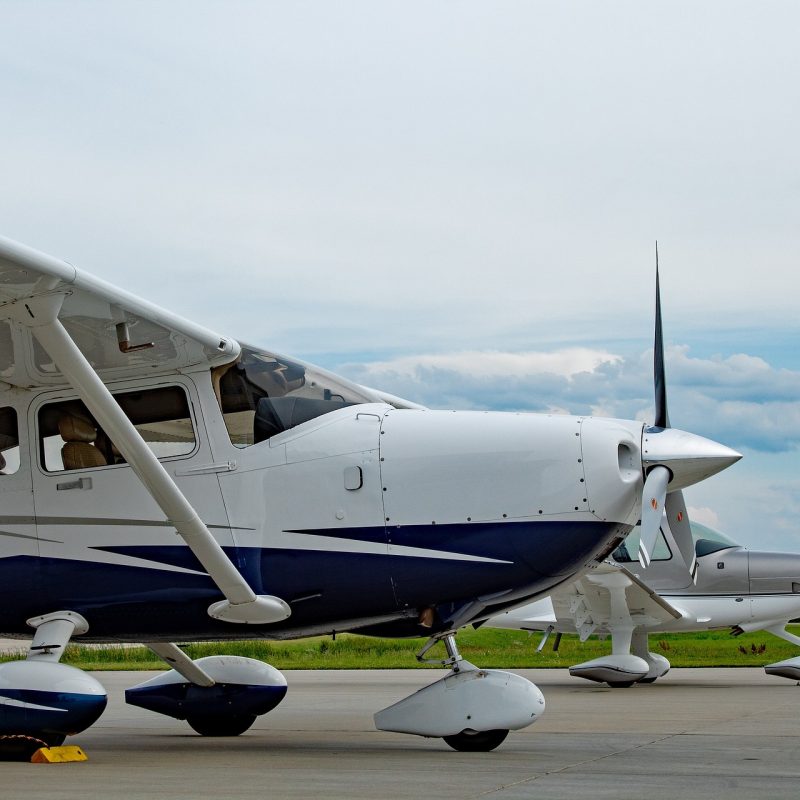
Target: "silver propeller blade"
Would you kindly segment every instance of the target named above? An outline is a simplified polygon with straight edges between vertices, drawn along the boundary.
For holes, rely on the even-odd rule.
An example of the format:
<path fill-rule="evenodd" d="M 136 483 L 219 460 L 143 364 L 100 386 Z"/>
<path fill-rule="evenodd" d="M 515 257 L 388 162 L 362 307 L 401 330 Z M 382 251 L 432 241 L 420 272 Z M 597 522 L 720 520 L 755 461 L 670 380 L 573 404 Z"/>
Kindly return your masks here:
<path fill-rule="evenodd" d="M 682 491 L 668 493 L 665 503 L 666 520 L 678 549 L 694 584 L 697 579 L 697 565 L 695 549 L 688 515 Z"/>
<path fill-rule="evenodd" d="M 667 488 L 670 478 L 670 471 L 665 466 L 655 466 L 650 471 L 645 482 L 642 495 L 641 525 L 639 551 L 639 561 L 644 569 L 649 566 L 661 523 L 662 516 L 664 512 Z"/>

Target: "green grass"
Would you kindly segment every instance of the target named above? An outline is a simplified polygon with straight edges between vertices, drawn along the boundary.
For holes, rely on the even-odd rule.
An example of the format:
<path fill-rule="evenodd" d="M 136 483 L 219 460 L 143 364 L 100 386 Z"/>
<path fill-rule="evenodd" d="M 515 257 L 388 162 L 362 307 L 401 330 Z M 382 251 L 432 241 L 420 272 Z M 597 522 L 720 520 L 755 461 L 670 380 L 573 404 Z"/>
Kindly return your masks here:
<path fill-rule="evenodd" d="M 415 653 L 424 645 L 425 639 L 380 639 L 344 634 L 333 640 L 329 637 L 318 637 L 287 642 L 252 641 L 192 644 L 184 648 L 191 658 L 219 654 L 241 655 L 265 661 L 280 669 L 359 669 L 418 668 Z M 600 641 L 594 636 L 581 645 L 576 636 L 564 635 L 558 653 L 552 650 L 554 635 L 540 654 L 535 651 L 541 635 L 514 631 L 482 629 L 461 631 L 458 636 L 459 649 L 464 658 L 480 666 L 511 669 L 534 668 L 562 668 L 610 653 L 610 640 Z M 800 655 L 799 649 L 767 633 L 759 632 L 734 638 L 726 630 L 691 634 L 663 634 L 650 636 L 650 649 L 665 656 L 674 667 L 760 666 Z M 145 670 L 166 668 L 165 664 L 145 647 L 111 646 L 93 646 L 70 644 L 62 661 L 87 670 Z M 445 648 L 441 644 L 428 653 L 429 657 L 443 657 Z M 0 652 L 0 662 L 24 656 Z M 791 632 L 800 633 L 800 626 L 794 626 Z"/>

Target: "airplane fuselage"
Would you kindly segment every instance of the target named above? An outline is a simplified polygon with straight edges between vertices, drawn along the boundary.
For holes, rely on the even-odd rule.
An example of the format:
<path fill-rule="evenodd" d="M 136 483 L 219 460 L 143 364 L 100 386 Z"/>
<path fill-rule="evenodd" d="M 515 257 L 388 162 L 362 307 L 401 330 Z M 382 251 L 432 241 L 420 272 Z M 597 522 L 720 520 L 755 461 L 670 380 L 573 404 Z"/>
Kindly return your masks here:
<path fill-rule="evenodd" d="M 360 628 L 413 636 L 429 632 L 418 624 L 421 610 L 433 610 L 433 629 L 447 627 L 463 608 L 501 607 L 544 593 L 573 575 L 627 533 L 638 514 L 640 424 L 567 416 L 398 409 L 382 403 L 337 404 L 331 410 L 246 447 L 235 446 L 208 369 L 108 384 L 112 392 L 161 451 L 163 464 L 256 593 L 266 592 L 284 598 L 293 610 L 288 620 L 268 626 L 232 625 L 209 618 L 207 608 L 221 593 L 144 488 L 131 466 L 107 454 L 107 463 L 66 467 L 60 428 L 64 413 L 83 415 L 74 391 L 60 387 L 33 393 L 10 390 L 0 394 L 0 407 L 13 408 L 19 427 L 19 466 L 0 478 L 0 631 L 8 636 L 29 633 L 25 620 L 54 608 L 69 608 L 91 620 L 85 641 L 275 637 L 280 638 Z M 148 421 L 149 392 L 176 408 L 173 419 Z M 103 432 L 89 445 L 99 448 Z"/>

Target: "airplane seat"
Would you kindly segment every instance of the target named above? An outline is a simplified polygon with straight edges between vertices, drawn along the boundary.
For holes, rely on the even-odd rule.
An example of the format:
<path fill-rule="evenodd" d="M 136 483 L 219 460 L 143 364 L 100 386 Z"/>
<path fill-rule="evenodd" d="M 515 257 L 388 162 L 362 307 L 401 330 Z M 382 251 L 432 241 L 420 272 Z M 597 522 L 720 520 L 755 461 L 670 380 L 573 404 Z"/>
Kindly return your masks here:
<path fill-rule="evenodd" d="M 107 466 L 107 460 L 100 450 L 94 444 L 97 437 L 97 432 L 93 425 L 86 419 L 72 414 L 63 414 L 58 421 L 59 434 L 65 442 L 61 451 L 63 465 L 65 470 L 71 470 L 103 466 Z"/>
<path fill-rule="evenodd" d="M 114 443 L 110 441 L 111 454 L 111 458 L 108 463 L 118 464 L 122 464 L 126 463 L 125 459 Z"/>
<path fill-rule="evenodd" d="M 93 444 L 98 449 L 108 465 L 113 465 L 126 463 L 124 458 L 116 446 L 104 431 L 98 429 L 97 436 Z"/>

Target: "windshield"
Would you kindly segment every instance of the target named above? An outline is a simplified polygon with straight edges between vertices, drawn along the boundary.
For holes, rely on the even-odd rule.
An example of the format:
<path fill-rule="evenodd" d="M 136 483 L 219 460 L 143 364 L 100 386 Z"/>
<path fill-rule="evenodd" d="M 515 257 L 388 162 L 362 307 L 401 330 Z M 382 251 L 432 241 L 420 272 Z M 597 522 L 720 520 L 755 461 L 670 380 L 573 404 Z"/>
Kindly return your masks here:
<path fill-rule="evenodd" d="M 240 357 L 236 362 L 212 369 L 212 381 L 232 443 L 240 448 L 250 446 L 319 416 L 350 405 L 381 401 L 375 393 L 319 368 L 280 356 L 243 346 Z"/>
<path fill-rule="evenodd" d="M 638 555 L 641 526 L 637 524 L 631 531 L 626 538 L 612 554 L 612 558 L 619 563 L 630 563 L 634 561 L 638 561 Z M 664 536 L 660 529 L 658 534 L 651 558 L 653 561 L 668 560 L 673 556 L 672 555 Z"/>
<path fill-rule="evenodd" d="M 698 557 L 702 556 L 732 547 L 738 547 L 739 545 L 728 537 L 718 531 L 700 523 L 692 522 L 691 525 L 693 538 L 695 543 L 695 552 Z"/>
<path fill-rule="evenodd" d="M 690 525 L 695 546 L 695 552 L 698 557 L 739 545 L 725 535 L 701 523 L 691 522 Z M 638 559 L 638 553 L 640 534 L 640 525 L 636 525 L 622 543 L 612 554 L 613 559 L 619 563 L 630 563 Z M 662 530 L 659 531 L 652 557 L 654 561 L 671 559 L 672 555 Z"/>

